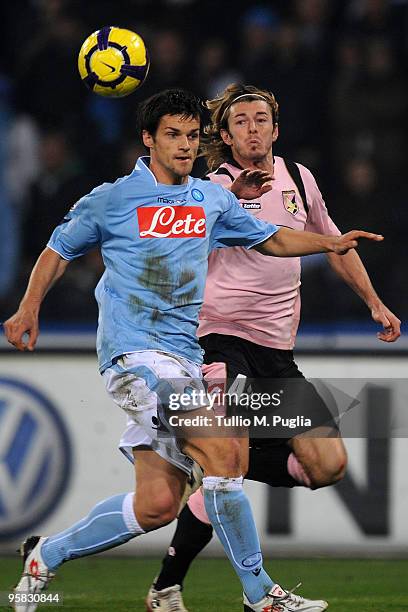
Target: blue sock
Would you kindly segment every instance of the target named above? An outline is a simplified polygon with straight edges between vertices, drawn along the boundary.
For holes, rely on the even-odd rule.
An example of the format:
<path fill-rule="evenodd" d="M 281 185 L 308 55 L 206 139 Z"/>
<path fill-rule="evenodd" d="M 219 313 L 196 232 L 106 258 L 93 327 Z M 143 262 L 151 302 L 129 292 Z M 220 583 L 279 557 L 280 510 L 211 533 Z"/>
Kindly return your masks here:
<path fill-rule="evenodd" d="M 259 540 L 250 505 L 242 487 L 243 478 L 204 477 L 203 482 L 203 487 L 205 506 L 209 518 L 242 584 L 245 593 L 249 601 L 253 603 L 260 601 L 270 591 L 274 584 L 262 566 L 263 560 Z"/>
<path fill-rule="evenodd" d="M 62 532 L 48 538 L 41 547 L 41 553 L 45 563 L 51 571 L 55 571 L 60 565 L 66 561 L 100 552 L 117 546 L 144 532 L 144 530 L 139 526 L 133 511 L 133 492 L 114 496 L 103 501 L 96 505 L 86 517 Z"/>

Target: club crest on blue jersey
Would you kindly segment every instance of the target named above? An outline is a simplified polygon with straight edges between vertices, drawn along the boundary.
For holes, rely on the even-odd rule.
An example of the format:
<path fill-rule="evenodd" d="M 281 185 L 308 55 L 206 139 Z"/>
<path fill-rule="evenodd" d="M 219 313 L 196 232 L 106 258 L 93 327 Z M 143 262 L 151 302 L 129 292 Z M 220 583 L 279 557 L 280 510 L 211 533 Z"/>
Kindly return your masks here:
<path fill-rule="evenodd" d="M 201 202 L 204 200 L 204 196 L 202 192 L 198 189 L 194 188 L 193 190 L 192 188 L 191 194 L 193 198 L 194 199 L 199 202 Z"/>
<path fill-rule="evenodd" d="M 285 208 L 290 214 L 295 215 L 298 213 L 299 209 L 298 205 L 296 201 L 296 194 L 295 190 L 290 190 L 286 191 L 282 191 L 283 204 Z"/>

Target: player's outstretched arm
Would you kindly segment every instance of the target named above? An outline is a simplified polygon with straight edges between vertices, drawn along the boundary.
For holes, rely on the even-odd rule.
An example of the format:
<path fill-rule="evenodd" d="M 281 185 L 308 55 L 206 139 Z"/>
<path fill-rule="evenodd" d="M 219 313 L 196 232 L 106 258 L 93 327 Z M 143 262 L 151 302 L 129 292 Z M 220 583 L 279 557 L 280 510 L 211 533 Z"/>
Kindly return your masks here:
<path fill-rule="evenodd" d="M 27 289 L 16 313 L 6 321 L 3 325 L 8 342 L 12 344 L 19 350 L 24 351 L 26 350 L 33 351 L 39 334 L 38 317 L 41 304 L 47 292 L 56 281 L 64 272 L 69 262 L 65 260 L 57 253 L 47 247 L 41 254 L 34 267 L 30 277 Z M 28 334 L 28 342 L 23 341 L 24 334 Z"/>
<path fill-rule="evenodd" d="M 350 250 L 347 254 L 341 257 L 333 253 L 327 255 L 330 265 L 339 277 L 347 283 L 353 290 L 365 303 L 370 310 L 373 320 L 383 326 L 383 331 L 378 333 L 376 337 L 385 342 L 394 342 L 400 337 L 401 333 L 400 329 L 401 325 L 401 321 L 386 307 L 377 294 L 372 284 L 366 269 L 358 254 L 355 250 Z"/>
<path fill-rule="evenodd" d="M 282 226 L 276 233 L 265 241 L 254 247 L 255 249 L 264 254 L 281 257 L 286 257 L 308 255 L 318 253 L 335 253 L 339 255 L 343 255 L 358 246 L 358 240 L 365 239 L 376 241 L 382 241 L 383 237 L 380 235 L 360 230 L 353 230 L 341 236 L 329 235 L 324 235 L 303 231 L 293 230 Z"/>

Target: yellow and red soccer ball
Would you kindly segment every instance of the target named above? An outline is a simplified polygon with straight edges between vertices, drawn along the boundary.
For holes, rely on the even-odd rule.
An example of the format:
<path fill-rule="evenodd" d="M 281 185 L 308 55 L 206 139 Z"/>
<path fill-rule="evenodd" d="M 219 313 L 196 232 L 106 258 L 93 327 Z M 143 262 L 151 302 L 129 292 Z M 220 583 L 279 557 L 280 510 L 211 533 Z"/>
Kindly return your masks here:
<path fill-rule="evenodd" d="M 148 73 L 150 63 L 147 50 L 143 40 L 139 35 L 129 30 L 116 27 L 106 26 L 95 32 L 88 37 L 81 47 L 78 58 L 78 67 L 81 78 L 86 86 L 96 94 L 107 97 L 125 97 L 142 85 Z"/>

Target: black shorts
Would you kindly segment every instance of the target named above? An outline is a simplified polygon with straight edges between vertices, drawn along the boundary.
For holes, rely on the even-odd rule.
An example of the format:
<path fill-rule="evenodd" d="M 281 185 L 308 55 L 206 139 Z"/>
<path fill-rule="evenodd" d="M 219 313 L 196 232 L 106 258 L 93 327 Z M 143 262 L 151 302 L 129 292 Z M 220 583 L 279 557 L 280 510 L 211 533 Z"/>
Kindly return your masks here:
<path fill-rule="evenodd" d="M 274 428 L 259 436 L 251 438 L 251 446 L 259 446 L 285 443 L 296 435 L 320 426 L 325 426 L 337 430 L 331 413 L 322 398 L 311 383 L 305 379 L 294 360 L 293 351 L 277 349 L 261 346 L 236 336 L 212 333 L 200 338 L 200 344 L 205 352 L 204 359 L 205 363 L 221 362 L 226 364 L 228 382 L 233 381 L 238 374 L 246 376 L 251 386 L 251 391 L 259 393 L 274 393 L 278 390 L 284 400 L 279 407 L 274 409 L 274 413 L 280 415 L 287 423 L 289 419 L 297 419 L 298 425 L 291 430 L 287 426 Z M 302 418 L 304 423 L 310 420 L 311 424 L 302 426 L 298 423 Z M 272 434 L 267 438 L 268 432 Z"/>

